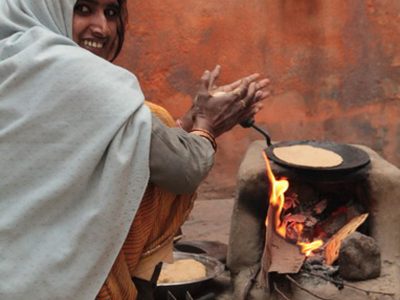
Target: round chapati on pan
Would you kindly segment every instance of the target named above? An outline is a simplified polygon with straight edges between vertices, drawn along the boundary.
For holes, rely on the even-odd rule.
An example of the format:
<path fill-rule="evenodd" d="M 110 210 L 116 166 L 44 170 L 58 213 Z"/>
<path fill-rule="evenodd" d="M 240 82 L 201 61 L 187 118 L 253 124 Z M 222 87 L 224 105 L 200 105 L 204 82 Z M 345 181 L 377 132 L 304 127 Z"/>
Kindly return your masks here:
<path fill-rule="evenodd" d="M 281 160 L 288 163 L 301 166 L 319 168 L 334 167 L 338 166 L 343 162 L 343 158 L 335 152 L 322 148 L 312 146 L 308 145 L 293 145 L 291 146 L 286 146 L 274 148 L 273 151 L 274 155 Z"/>

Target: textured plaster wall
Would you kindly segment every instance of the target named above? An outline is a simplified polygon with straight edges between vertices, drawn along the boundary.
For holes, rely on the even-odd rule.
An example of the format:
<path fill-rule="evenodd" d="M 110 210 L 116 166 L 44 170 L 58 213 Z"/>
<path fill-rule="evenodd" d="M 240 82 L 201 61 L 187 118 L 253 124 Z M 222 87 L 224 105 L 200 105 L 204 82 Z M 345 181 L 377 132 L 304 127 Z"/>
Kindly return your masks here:
<path fill-rule="evenodd" d="M 326 139 L 342 142 L 364 144 L 372 148 L 396 165 L 400 165 L 400 0 L 394 0 L 236 0 L 153 0 L 149 1 L 129 0 L 130 24 L 123 53 L 118 62 L 138 76 L 147 99 L 151 100 L 166 107 L 176 118 L 188 108 L 203 70 L 220 63 L 223 67 L 220 83 L 225 83 L 253 72 L 258 72 L 271 78 L 274 96 L 265 101 L 265 108 L 257 117 L 257 123 L 268 129 L 274 140 L 315 139 Z M 216 166 L 203 186 L 203 191 L 216 192 L 222 196 L 232 192 L 235 184 L 238 167 L 247 147 L 253 140 L 262 138 L 254 130 L 238 128 L 220 138 Z"/>

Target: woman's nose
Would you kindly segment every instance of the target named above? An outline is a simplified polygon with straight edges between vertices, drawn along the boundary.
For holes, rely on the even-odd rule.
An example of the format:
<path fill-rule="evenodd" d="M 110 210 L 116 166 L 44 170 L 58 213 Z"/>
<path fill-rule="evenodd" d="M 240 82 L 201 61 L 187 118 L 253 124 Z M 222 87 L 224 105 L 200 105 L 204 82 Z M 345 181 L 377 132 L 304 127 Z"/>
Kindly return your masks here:
<path fill-rule="evenodd" d="M 105 15 L 101 13 L 102 14 L 98 13 L 100 14 L 96 14 L 92 19 L 91 25 L 91 29 L 94 35 L 98 37 L 106 37 L 110 34 L 110 30 L 109 25 L 107 21 L 107 19 Z"/>

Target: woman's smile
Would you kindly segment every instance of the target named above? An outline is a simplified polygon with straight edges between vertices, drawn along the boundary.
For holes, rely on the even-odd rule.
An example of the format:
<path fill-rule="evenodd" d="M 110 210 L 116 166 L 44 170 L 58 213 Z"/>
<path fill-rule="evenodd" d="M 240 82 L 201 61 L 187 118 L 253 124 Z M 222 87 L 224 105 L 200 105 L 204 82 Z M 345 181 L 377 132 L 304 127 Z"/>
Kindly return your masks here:
<path fill-rule="evenodd" d="M 83 43 L 84 47 L 90 48 L 101 49 L 104 47 L 104 43 L 103 42 L 99 42 L 88 40 L 84 40 Z"/>
<path fill-rule="evenodd" d="M 100 40 L 92 38 L 88 38 L 86 39 L 82 39 L 78 42 L 79 46 L 97 55 L 106 59 L 110 56 L 109 52 L 110 52 L 107 47 L 107 42 L 103 40 Z"/>

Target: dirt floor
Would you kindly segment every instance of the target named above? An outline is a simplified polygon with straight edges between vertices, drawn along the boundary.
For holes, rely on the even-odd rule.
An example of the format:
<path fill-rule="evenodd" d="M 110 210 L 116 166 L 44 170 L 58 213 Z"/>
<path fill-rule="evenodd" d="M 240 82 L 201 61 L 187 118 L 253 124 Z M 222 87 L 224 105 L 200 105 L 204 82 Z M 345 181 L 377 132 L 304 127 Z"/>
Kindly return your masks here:
<path fill-rule="evenodd" d="M 195 202 L 194 208 L 188 219 L 182 227 L 183 235 L 183 239 L 188 240 L 202 240 L 217 241 L 228 244 L 230 225 L 230 221 L 234 200 L 233 198 L 225 199 L 205 199 L 200 197 Z"/>

